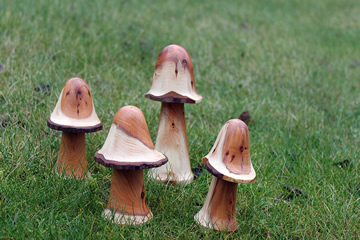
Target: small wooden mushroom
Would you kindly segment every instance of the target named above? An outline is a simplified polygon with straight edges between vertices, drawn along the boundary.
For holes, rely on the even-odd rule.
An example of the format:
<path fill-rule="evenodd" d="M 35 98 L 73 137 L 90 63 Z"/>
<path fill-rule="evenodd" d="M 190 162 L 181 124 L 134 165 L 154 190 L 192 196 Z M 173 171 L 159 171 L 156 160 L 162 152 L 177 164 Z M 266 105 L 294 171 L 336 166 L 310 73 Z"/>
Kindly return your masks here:
<path fill-rule="evenodd" d="M 62 138 L 59 153 L 59 157 L 56 164 L 57 172 L 61 175 L 73 178 L 74 177 L 80 179 L 85 177 L 88 173 L 86 158 L 85 143 L 85 133 L 95 132 L 102 129 L 102 123 L 97 116 L 88 84 L 83 79 L 77 78 L 72 78 L 66 82 L 53 112 L 47 121 L 47 125 L 51 128 L 57 130 L 62 131 Z"/>
<path fill-rule="evenodd" d="M 110 192 L 110 197 L 106 208 L 103 214 L 104 218 L 111 219 L 114 217 L 114 222 L 118 224 L 125 224 L 134 225 L 143 223 L 152 218 L 152 214 L 145 200 L 145 193 L 143 169 L 158 167 L 168 162 L 166 156 L 161 153 L 156 151 L 150 136 L 144 115 L 141 110 L 134 106 L 126 106 L 119 109 L 115 116 L 107 138 L 103 146 L 95 155 L 95 161 L 107 167 L 113 168 L 112 182 Z"/>
<path fill-rule="evenodd" d="M 145 96 L 150 99 L 162 102 L 155 148 L 159 151 L 164 153 L 169 159 L 168 163 L 161 167 L 149 171 L 149 177 L 165 182 L 170 181 L 170 182 L 186 184 L 192 182 L 194 176 L 191 169 L 188 146 L 184 109 L 184 103 L 199 103 L 203 98 L 196 92 L 192 61 L 190 56 L 186 49 L 178 45 L 169 45 L 162 50 L 159 55 L 156 64 L 151 88 Z"/>
<path fill-rule="evenodd" d="M 204 204 L 201 210 L 196 214 L 194 218 L 200 225 L 220 231 L 236 231 L 238 226 L 235 214 L 236 210 L 237 183 L 250 183 L 256 178 L 256 174 L 251 162 L 250 155 L 250 141 L 248 128 L 244 122 L 238 119 L 231 119 L 222 128 L 210 152 L 202 160 L 206 165 L 207 170 L 214 175 Z"/>

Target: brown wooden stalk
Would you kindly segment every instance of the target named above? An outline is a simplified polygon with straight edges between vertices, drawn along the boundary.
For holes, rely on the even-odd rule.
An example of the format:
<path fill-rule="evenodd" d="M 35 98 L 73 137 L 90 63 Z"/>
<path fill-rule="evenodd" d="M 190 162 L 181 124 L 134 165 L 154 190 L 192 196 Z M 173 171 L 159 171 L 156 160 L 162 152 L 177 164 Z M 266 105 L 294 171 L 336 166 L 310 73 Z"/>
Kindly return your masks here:
<path fill-rule="evenodd" d="M 54 110 L 48 119 L 47 123 L 49 127 L 56 130 L 63 131 L 58 160 L 56 164 L 57 172 L 62 175 L 73 178 L 74 177 L 79 179 L 87 176 L 88 170 L 86 161 L 85 142 L 85 133 L 95 132 L 102 129 L 102 122 L 98 119 L 93 102 L 89 87 L 83 79 L 77 78 L 72 78 L 66 82 Z"/>
<path fill-rule="evenodd" d="M 235 216 L 235 208 L 238 183 L 250 183 L 256 178 L 256 174 L 251 162 L 250 153 L 250 141 L 248 127 L 244 122 L 238 119 L 231 119 L 221 129 L 215 142 L 211 150 L 202 160 L 206 166 L 207 170 L 214 175 L 204 206 L 194 217 L 197 222 L 203 226 L 211 228 L 220 231 L 235 231 L 237 228 L 237 222 Z"/>
<path fill-rule="evenodd" d="M 115 114 L 113 122 L 106 140 L 102 148 L 94 155 L 95 161 L 107 167 L 113 168 L 113 174 L 109 200 L 107 207 L 104 211 L 103 216 L 108 219 L 112 219 L 116 224 L 140 224 L 145 222 L 152 218 L 152 214 L 145 201 L 145 193 L 143 169 L 158 167 L 168 162 L 166 156 L 156 150 L 151 139 L 146 122 L 145 118 L 141 110 L 134 106 L 124 106 Z"/>
<path fill-rule="evenodd" d="M 167 164 L 159 168 L 149 172 L 149 177 L 165 182 L 169 181 L 174 183 L 187 184 L 193 182 L 193 174 L 191 170 L 184 112 L 184 103 L 189 103 L 193 104 L 201 102 L 202 98 L 196 91 L 192 61 L 190 55 L 184 47 L 177 45 L 169 45 L 162 50 L 159 55 L 156 63 L 151 87 L 145 96 L 149 99 L 162 102 L 161 111 L 159 121 L 159 126 L 155 146 L 158 151 L 165 153 L 169 160 Z"/>
<path fill-rule="evenodd" d="M 85 133 L 80 133 L 62 132 L 62 138 L 59 153 L 59 157 L 57 163 L 56 162 L 57 170 L 60 175 L 71 176 L 80 179 L 85 177 L 88 172 L 88 166 L 87 168 L 85 145 Z"/>
<path fill-rule="evenodd" d="M 235 216 L 236 214 L 237 183 L 229 182 L 222 179 L 214 176 L 212 182 L 210 186 L 209 191 L 202 209 L 201 209 L 199 213 L 195 215 L 195 220 L 201 225 L 205 227 L 212 228 L 218 231 L 234 231 L 238 229 L 238 224 Z"/>
<path fill-rule="evenodd" d="M 190 164 L 187 136 L 183 103 L 174 103 L 162 102 L 159 122 L 159 127 L 156 140 L 155 148 L 160 152 L 164 153 L 169 159 L 168 163 L 158 168 L 152 169 L 149 174 L 154 178 L 157 178 L 161 181 L 167 181 L 181 183 L 190 183 L 193 179 L 193 175 Z"/>
<path fill-rule="evenodd" d="M 112 183 L 110 191 L 110 195 L 108 203 L 107 208 L 104 213 L 105 217 L 112 219 L 112 214 L 114 214 L 114 222 L 120 224 L 140 224 L 147 221 L 148 219 L 152 218 L 152 214 L 146 202 L 145 197 L 145 191 L 143 170 L 121 170 L 113 169 Z"/>

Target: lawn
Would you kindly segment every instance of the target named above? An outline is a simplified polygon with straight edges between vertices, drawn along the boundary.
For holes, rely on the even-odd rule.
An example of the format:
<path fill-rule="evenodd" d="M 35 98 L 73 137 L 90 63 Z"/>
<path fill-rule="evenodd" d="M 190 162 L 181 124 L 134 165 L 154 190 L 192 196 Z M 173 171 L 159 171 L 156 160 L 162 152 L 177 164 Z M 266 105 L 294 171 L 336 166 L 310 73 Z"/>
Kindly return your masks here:
<path fill-rule="evenodd" d="M 358 0 L 338 1 L 132 1 L 105 0 L 101 1 L 39 0 L 34 1 L 14 0 L 1 0 L 0 6 L 0 239 L 198 239 L 315 239 L 356 239 L 360 238 L 360 31 L 360 5 Z M 194 183 L 184 186 L 156 183 L 145 177 L 147 202 L 154 215 L 153 220 L 138 227 L 115 225 L 101 217 L 109 196 L 112 170 L 96 163 L 93 156 L 103 145 L 115 113 L 122 106 L 135 105 L 143 111 L 154 143 L 158 125 L 160 103 L 143 97 L 150 87 L 157 56 L 164 47 L 174 43 L 184 46 L 192 56 L 197 90 L 204 100 L 197 104 L 186 104 L 185 111 L 191 163 L 193 169 L 201 167 L 201 159 L 211 148 L 221 127 L 227 120 L 239 117 L 242 112 L 248 110 L 250 114 L 251 159 L 258 177 L 253 183 L 238 185 L 236 217 L 240 228 L 234 233 L 218 232 L 200 227 L 192 220 L 205 200 L 212 176 L 205 168 Z M 66 81 L 75 76 L 85 79 L 89 85 L 93 95 L 96 111 L 104 126 L 102 131 L 86 135 L 87 162 L 92 176 L 85 180 L 64 179 L 57 176 L 54 171 L 62 133 L 48 128 L 46 122 Z M 304 194 L 292 193 L 285 186 L 294 186 Z"/>

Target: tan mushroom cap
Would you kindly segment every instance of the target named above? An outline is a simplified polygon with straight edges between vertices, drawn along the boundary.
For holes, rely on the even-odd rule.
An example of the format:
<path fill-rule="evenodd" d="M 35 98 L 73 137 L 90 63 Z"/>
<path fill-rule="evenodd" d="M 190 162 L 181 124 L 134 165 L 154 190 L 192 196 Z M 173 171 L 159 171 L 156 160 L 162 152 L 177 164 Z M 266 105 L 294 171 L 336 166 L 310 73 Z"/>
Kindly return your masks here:
<path fill-rule="evenodd" d="M 103 146 L 95 155 L 95 161 L 107 167 L 118 169 L 141 169 L 157 167 L 163 165 L 168 161 L 166 156 L 156 150 L 151 139 L 145 118 L 141 110 L 134 106 L 124 106 L 118 110 L 115 116 L 107 138 Z"/>
<path fill-rule="evenodd" d="M 89 87 L 87 83 L 83 79 L 79 78 L 72 78 L 67 81 L 61 93 L 57 103 L 54 110 L 48 120 L 48 126 L 54 129 L 59 130 L 70 132 L 92 132 L 97 131 L 102 129 L 102 124 L 97 115 L 95 109 Z"/>
<path fill-rule="evenodd" d="M 203 162 L 205 163 L 208 170 L 214 175 L 227 181 L 238 183 L 250 183 L 257 177 L 251 161 L 250 154 L 250 139 L 247 125 L 242 120 L 237 119 L 230 120 L 222 127 L 213 147 L 209 153 L 203 158 Z"/>
<path fill-rule="evenodd" d="M 150 99 L 163 102 L 192 103 L 196 103 L 201 102 L 202 98 L 196 91 L 192 61 L 190 55 L 184 47 L 177 45 L 169 45 L 162 50 L 159 55 L 156 64 L 151 88 L 145 96 Z"/>

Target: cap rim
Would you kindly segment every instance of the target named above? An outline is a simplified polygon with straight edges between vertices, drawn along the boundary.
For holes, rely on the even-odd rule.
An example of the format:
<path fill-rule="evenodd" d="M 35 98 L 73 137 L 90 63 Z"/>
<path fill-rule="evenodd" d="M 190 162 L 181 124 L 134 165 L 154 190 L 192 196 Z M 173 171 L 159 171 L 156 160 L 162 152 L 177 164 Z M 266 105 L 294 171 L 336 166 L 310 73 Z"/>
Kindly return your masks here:
<path fill-rule="evenodd" d="M 47 126 L 55 130 L 66 132 L 79 133 L 87 133 L 96 132 L 102 130 L 103 126 L 103 125 L 101 122 L 95 125 L 91 126 L 78 126 L 62 125 L 54 122 L 49 118 L 51 118 L 50 116 L 47 120 Z"/>
<path fill-rule="evenodd" d="M 115 169 L 122 170 L 139 170 L 144 169 L 155 168 L 163 165 L 168 162 L 168 160 L 166 156 L 162 159 L 158 160 L 154 162 L 123 162 L 105 159 L 104 155 L 100 153 L 96 152 L 94 156 L 95 161 L 98 163 L 103 165 L 103 166 Z"/>

